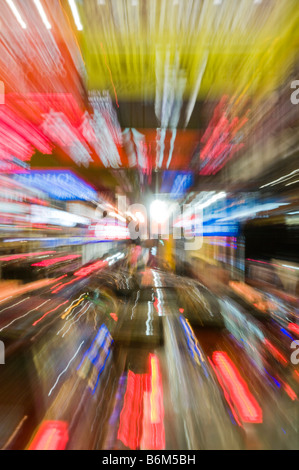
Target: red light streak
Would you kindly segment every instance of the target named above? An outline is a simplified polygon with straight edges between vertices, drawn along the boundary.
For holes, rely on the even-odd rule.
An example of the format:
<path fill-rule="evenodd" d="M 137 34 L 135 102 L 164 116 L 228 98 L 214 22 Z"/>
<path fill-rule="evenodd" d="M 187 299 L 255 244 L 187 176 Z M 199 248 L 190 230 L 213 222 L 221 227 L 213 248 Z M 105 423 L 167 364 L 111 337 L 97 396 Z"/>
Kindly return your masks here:
<path fill-rule="evenodd" d="M 247 423 L 262 423 L 263 421 L 262 411 L 259 405 L 249 389 L 247 384 L 240 374 L 240 373 L 235 365 L 229 357 L 226 352 L 218 351 L 213 353 L 212 359 L 218 373 L 217 378 L 221 377 L 221 381 L 220 385 L 225 389 L 229 397 L 228 402 L 232 410 L 232 405 L 237 410 L 242 422 Z"/>
<path fill-rule="evenodd" d="M 65 450 L 67 443 L 69 439 L 68 428 L 68 423 L 61 421 L 44 421 L 41 425 L 28 449 L 29 450 Z"/>
<path fill-rule="evenodd" d="M 150 400 L 144 402 L 151 408 L 147 413 L 145 411 L 144 416 L 150 416 L 150 423 L 145 422 L 143 429 L 143 446 L 147 449 L 156 450 L 165 449 L 165 439 L 164 416 L 163 393 L 162 381 L 158 359 L 156 355 L 150 353 L 150 383 L 151 387 L 150 392 Z"/>
<path fill-rule="evenodd" d="M 61 257 L 48 260 L 44 260 L 40 262 L 32 264 L 31 266 L 42 267 L 46 267 L 51 266 L 57 263 L 71 260 L 76 259 L 81 257 L 81 255 L 69 255 L 67 256 Z"/>
<path fill-rule="evenodd" d="M 215 366 L 209 357 L 208 358 L 209 362 L 213 369 L 217 378 L 222 389 L 226 400 L 231 410 L 235 420 L 240 427 L 243 427 L 237 415 L 232 402 L 228 393 L 227 392 L 223 382 L 220 375 L 217 371 L 216 367 Z"/>
<path fill-rule="evenodd" d="M 150 374 L 135 374 L 131 371 L 128 372 L 127 387 L 125 395 L 123 408 L 120 417 L 120 423 L 118 433 L 118 439 L 122 441 L 124 445 L 134 450 L 141 448 L 154 450 L 165 449 L 164 407 L 163 402 L 163 389 L 159 363 L 157 355 L 149 354 L 149 362 Z"/>
<path fill-rule="evenodd" d="M 56 279 L 55 278 L 55 282 L 56 282 L 68 276 L 67 275 L 67 274 L 64 275 Z M 60 282 L 51 287 L 51 290 L 55 289 L 58 286 L 62 284 L 62 282 Z"/>
<path fill-rule="evenodd" d="M 283 382 L 283 385 L 286 392 L 291 399 L 293 401 L 294 401 L 298 398 L 295 392 L 294 391 L 287 383 Z"/>
<path fill-rule="evenodd" d="M 113 319 L 116 323 L 118 321 L 118 317 L 117 314 L 113 313 L 110 313 L 110 315 Z"/>
<path fill-rule="evenodd" d="M 51 313 L 55 311 L 62 306 L 69 302 L 68 300 L 63 303 L 59 305 L 55 308 L 51 310 L 46 313 L 39 319 L 32 324 L 34 326 L 35 326 L 47 316 Z"/>
<path fill-rule="evenodd" d="M 63 275 L 60 277 L 55 279 L 54 281 L 56 282 L 68 276 L 67 275 L 66 273 L 65 275 Z M 52 287 L 52 288 L 53 289 L 55 286 Z"/>
<path fill-rule="evenodd" d="M 122 411 L 120 415 L 120 421 L 117 438 L 123 442 L 125 446 L 135 451 L 140 446 L 143 405 L 143 395 L 145 387 L 146 375 L 136 374 L 129 370 L 127 381 L 127 387 L 124 399 L 124 403 Z"/>
<path fill-rule="evenodd" d="M 51 292 L 54 294 L 55 294 L 59 292 L 61 290 L 68 285 L 69 285 L 77 281 L 77 279 L 74 279 L 74 280 L 67 282 L 69 283 L 64 283 L 64 284 Z"/>
<path fill-rule="evenodd" d="M 78 277 L 84 277 L 90 275 L 90 274 L 106 265 L 107 265 L 107 261 L 103 261 L 101 260 L 89 266 L 82 268 L 73 274 Z"/>
<path fill-rule="evenodd" d="M 36 257 L 40 256 L 53 254 L 57 252 L 53 251 L 46 251 L 44 252 L 36 252 L 23 254 L 19 254 L 1 257 L 0 258 L 0 262 L 16 260 L 23 259 L 30 257 Z"/>
<path fill-rule="evenodd" d="M 159 305 L 159 300 L 156 296 L 155 299 L 155 300 L 153 304 L 157 312 L 159 313 L 159 307 L 158 309 Z"/>
<path fill-rule="evenodd" d="M 233 109 L 232 107 L 229 112 L 230 104 L 227 96 L 223 96 L 216 107 L 212 118 L 200 142 L 204 145 L 200 156 L 201 162 L 201 166 L 200 174 L 205 175 L 217 173 L 234 154 L 244 146 L 243 142 L 237 143 L 235 142 L 235 138 L 242 127 L 249 121 L 247 116 L 240 118 L 236 116 L 231 116 Z"/>
<path fill-rule="evenodd" d="M 264 338 L 264 343 L 267 348 L 272 355 L 282 364 L 286 365 L 288 362 L 286 358 L 283 355 L 269 340 L 265 339 Z"/>
<path fill-rule="evenodd" d="M 62 282 L 60 282 L 56 284 L 50 289 L 52 290 L 56 288 L 62 284 Z"/>
<path fill-rule="evenodd" d="M 295 323 L 289 323 L 288 325 L 288 329 L 294 333 L 298 336 L 299 336 L 299 325 L 298 325 Z"/>

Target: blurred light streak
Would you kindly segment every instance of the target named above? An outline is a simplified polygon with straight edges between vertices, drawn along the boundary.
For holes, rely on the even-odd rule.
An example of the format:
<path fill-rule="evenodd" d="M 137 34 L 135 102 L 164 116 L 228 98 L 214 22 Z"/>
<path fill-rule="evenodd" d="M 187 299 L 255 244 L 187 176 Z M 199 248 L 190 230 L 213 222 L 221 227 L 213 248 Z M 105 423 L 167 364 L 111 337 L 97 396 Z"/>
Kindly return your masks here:
<path fill-rule="evenodd" d="M 10 299 L 14 297 L 12 295 L 10 296 L 3 298 L 5 299 L 0 300 L 0 304 L 4 302 L 6 302 Z"/>
<path fill-rule="evenodd" d="M 75 1 L 76 0 L 68 0 L 68 2 L 70 6 L 74 19 L 76 26 L 79 32 L 83 30 L 83 28 L 79 14 Z"/>
<path fill-rule="evenodd" d="M 15 438 L 18 434 L 23 425 L 28 418 L 28 417 L 26 414 L 20 421 L 13 432 L 10 436 L 6 443 L 1 447 L 1 450 L 5 450 L 9 448 L 10 444 L 14 441 Z"/>
<path fill-rule="evenodd" d="M 62 337 L 63 339 L 68 332 L 69 332 L 73 325 L 79 321 L 82 316 L 86 314 L 89 309 L 91 308 L 92 304 L 88 304 L 84 306 L 83 306 L 81 310 L 70 320 L 67 321 L 70 321 L 70 324 L 67 330 L 63 333 Z M 82 314 L 74 321 L 74 320 L 82 310 L 84 310 Z M 62 329 L 64 329 L 65 326 L 67 326 L 67 323 L 66 323 Z M 83 309 L 86 307 L 87 307 L 85 310 Z"/>
<path fill-rule="evenodd" d="M 234 108 L 237 105 L 231 101 L 227 95 L 224 95 L 216 107 L 212 118 L 201 140 L 201 142 L 204 146 L 200 153 L 200 174 L 205 175 L 216 174 L 234 154 L 245 145 L 240 141 L 242 140 L 244 135 L 240 133 L 241 128 L 246 124 L 248 120 L 247 116 L 240 118 L 234 115 Z"/>
<path fill-rule="evenodd" d="M 111 351 L 110 347 L 105 355 L 99 355 L 98 362 L 98 363 L 96 366 L 98 373 L 97 377 L 96 382 L 92 391 L 92 394 L 94 394 L 97 388 L 100 378 L 100 377 L 106 366 L 106 364 L 110 355 Z M 100 362 L 101 360 L 102 362 L 102 363 Z"/>
<path fill-rule="evenodd" d="M 287 359 L 284 356 L 269 340 L 265 338 L 264 341 L 264 343 L 267 348 L 272 355 L 282 364 L 287 365 L 288 363 Z"/>
<path fill-rule="evenodd" d="M 101 260 L 99 261 L 94 263 L 86 267 L 82 268 L 74 273 L 75 276 L 80 277 L 85 277 L 89 275 L 98 270 L 106 265 L 107 265 L 107 261 L 103 261 Z"/>
<path fill-rule="evenodd" d="M 285 186 L 289 186 L 295 184 L 299 182 L 299 180 L 297 180 L 286 184 Z"/>
<path fill-rule="evenodd" d="M 200 203 L 195 207 L 198 209 L 203 209 L 208 207 L 213 204 L 219 200 L 226 198 L 227 195 L 226 192 L 222 192 L 214 194 L 211 198 L 206 201 L 202 203 Z"/>
<path fill-rule="evenodd" d="M 234 408 L 234 406 L 229 393 L 227 391 L 223 380 L 221 375 L 218 371 L 215 365 L 209 357 L 208 359 L 213 370 L 224 393 L 224 396 L 230 408 L 233 415 L 233 417 L 236 423 L 241 427 L 243 427 Z"/>
<path fill-rule="evenodd" d="M 159 136 L 159 141 L 157 141 L 157 152 L 156 167 L 160 169 L 162 166 L 164 158 L 165 142 L 166 133 L 166 129 L 162 128 L 163 129 L 157 129 L 157 139 Z"/>
<path fill-rule="evenodd" d="M 0 257 L 0 263 L 3 262 L 8 261 L 19 260 L 27 258 L 34 257 L 44 256 L 56 253 L 55 251 L 45 251 L 43 252 L 31 252 L 33 253 L 20 254 L 5 256 Z"/>
<path fill-rule="evenodd" d="M 151 397 L 150 401 L 151 405 L 151 423 L 154 424 L 161 423 L 164 419 L 163 396 L 161 375 L 159 366 L 159 362 L 157 356 L 151 353 L 149 357 L 150 359 L 150 363 L 151 385 Z"/>
<path fill-rule="evenodd" d="M 31 298 L 29 297 L 25 297 L 27 298 L 23 299 L 20 301 L 10 306 L 3 308 L 5 309 L 0 310 L 0 314 L 1 313 L 7 310 L 17 306 L 18 305 L 27 300 Z"/>
<path fill-rule="evenodd" d="M 182 325 L 186 335 L 187 339 L 188 348 L 191 354 L 191 355 L 197 364 L 202 365 L 205 361 L 201 352 L 199 348 L 199 345 L 197 339 L 196 339 L 193 331 L 187 319 L 182 316 L 180 316 L 180 321 Z"/>
<path fill-rule="evenodd" d="M 88 308 L 84 313 L 90 308 L 92 304 L 89 302 L 85 302 L 87 303 L 80 307 L 82 308 L 76 313 L 77 314 L 72 316 L 71 314 L 72 310 L 74 315 L 77 306 L 73 306 L 75 307 L 71 309 L 71 311 L 67 317 L 67 319 L 63 326 L 62 327 L 57 333 L 58 336 L 60 332 L 65 329 L 65 328 L 69 323 L 70 321 L 72 325 L 72 321 L 78 316 L 80 312 L 86 308 L 84 307 L 88 307 Z M 85 298 L 81 299 L 84 300 L 85 300 Z M 81 302 L 78 303 L 78 304 L 79 305 Z M 64 337 L 64 336 L 65 335 L 61 336 Z"/>
<path fill-rule="evenodd" d="M 137 155 L 138 165 L 144 173 L 148 173 L 149 171 L 149 165 L 147 153 L 147 147 L 145 139 L 145 136 L 134 128 L 131 129 L 132 134 L 133 142 L 137 152 Z"/>
<path fill-rule="evenodd" d="M 105 63 L 110 75 L 111 84 L 112 84 L 114 92 L 116 104 L 119 109 L 119 107 L 118 100 L 115 86 L 113 81 L 111 69 L 110 70 L 109 66 L 107 62 L 107 59 L 105 51 L 102 43 L 100 43 L 102 51 L 104 55 L 104 59 Z"/>
<path fill-rule="evenodd" d="M 65 287 L 71 284 L 72 284 L 77 281 L 77 279 L 73 279 L 73 280 L 63 284 L 63 285 L 52 291 L 53 294 L 55 294 L 59 292 Z"/>
<path fill-rule="evenodd" d="M 48 260 L 46 260 L 36 263 L 35 263 L 30 266 L 41 267 L 48 267 L 53 265 L 59 263 L 66 261 L 77 259 L 81 257 L 81 255 L 68 255 L 66 256 L 60 257 Z"/>
<path fill-rule="evenodd" d="M 59 308 L 63 306 L 64 305 L 70 301 L 68 300 L 59 305 L 55 308 L 47 312 L 39 319 L 32 324 L 34 326 L 35 326 L 47 316 L 51 313 L 55 311 Z"/>
<path fill-rule="evenodd" d="M 285 391 L 291 399 L 293 401 L 297 400 L 298 399 L 297 395 L 294 391 L 287 383 L 283 382 L 283 386 Z"/>
<path fill-rule="evenodd" d="M 261 189 L 270 185 L 274 185 L 280 182 L 282 182 L 290 178 L 294 175 L 298 173 L 299 171 L 299 169 L 296 169 L 288 174 L 283 176 L 264 185 L 260 186 L 260 190 Z"/>
<path fill-rule="evenodd" d="M 66 274 L 54 280 L 56 281 L 60 280 L 68 276 L 66 275 L 68 274 Z M 54 286 L 51 287 L 51 290 L 55 289 L 58 285 L 62 284 L 62 282 L 58 282 L 60 283 L 54 285 Z"/>
<path fill-rule="evenodd" d="M 112 413 L 109 420 L 109 424 L 112 425 L 118 424 L 117 423 L 121 409 L 120 407 L 122 399 L 124 395 L 125 389 L 126 380 L 127 378 L 126 373 L 123 373 L 120 377 L 116 394 L 115 399 L 115 405 Z M 108 447 L 112 447 L 112 446 L 114 443 L 110 446 Z"/>
<path fill-rule="evenodd" d="M 61 319 L 65 319 L 71 312 L 74 308 L 78 306 L 83 300 L 84 302 L 84 298 L 80 298 L 87 294 L 83 293 L 79 298 L 74 300 L 69 308 L 65 310 L 65 312 L 61 317 Z M 74 305 L 73 305 L 76 301 L 77 300 L 79 301 Z"/>
<path fill-rule="evenodd" d="M 140 444 L 140 449 L 160 450 L 165 449 L 164 411 L 163 398 L 163 391 L 158 359 L 156 355 L 150 353 L 150 374 L 147 380 L 150 389 L 145 391 L 143 397 L 143 409 L 142 430 L 142 434 Z"/>
<path fill-rule="evenodd" d="M 163 310 L 162 305 L 163 295 L 160 291 L 160 289 L 157 289 L 157 297 L 154 297 L 154 299 L 155 299 L 153 304 L 159 316 L 162 316 L 163 314 Z"/>
<path fill-rule="evenodd" d="M 200 67 L 199 71 L 197 75 L 197 79 L 189 101 L 186 109 L 186 113 L 185 122 L 184 126 L 187 127 L 193 111 L 197 98 L 201 84 L 204 73 L 206 69 L 207 64 L 209 55 L 210 54 L 206 51 L 204 54 L 203 60 L 200 66 Z"/>
<path fill-rule="evenodd" d="M 60 147 L 79 167 L 82 164 L 86 169 L 93 160 L 90 154 L 90 150 L 84 140 L 78 128 L 73 125 L 64 112 L 60 111 L 58 112 L 51 110 L 45 117 L 42 125 L 42 129 L 45 135 Z"/>
<path fill-rule="evenodd" d="M 289 323 L 288 325 L 288 329 L 294 333 L 298 336 L 299 336 L 299 325 L 298 325 L 295 323 Z"/>
<path fill-rule="evenodd" d="M 72 321 L 78 316 L 79 312 L 80 313 L 87 307 L 88 307 L 87 310 L 84 311 L 83 314 L 87 312 L 91 306 L 92 305 L 88 302 L 84 305 L 83 305 L 81 309 L 71 318 L 66 320 L 66 321 L 62 327 L 57 333 L 58 336 L 69 324 L 69 327 L 67 331 L 61 336 L 64 337 L 67 332 L 68 332 L 72 325 L 72 324 L 77 323 Z M 75 307 L 73 310 L 73 314 L 75 311 Z M 78 318 L 80 319 L 82 315 Z"/>
<path fill-rule="evenodd" d="M 40 15 L 44 24 L 48 30 L 51 29 L 51 25 L 49 22 L 43 7 L 40 1 L 41 0 L 33 0 Z"/>
<path fill-rule="evenodd" d="M 153 317 L 154 319 L 153 310 L 153 303 L 150 301 L 147 302 L 148 306 L 147 316 L 146 325 L 146 335 L 149 336 L 153 334 Z"/>
<path fill-rule="evenodd" d="M 21 316 L 16 318 L 8 324 L 1 328 L 0 331 L 0 332 L 5 329 L 9 327 L 14 323 L 19 320 L 27 316 L 31 313 L 37 310 L 50 301 L 51 300 L 47 300 L 41 304 L 37 307 L 29 311 L 25 314 Z"/>
<path fill-rule="evenodd" d="M 278 267 L 280 266 L 277 264 L 275 264 L 259 260 L 248 258 L 246 258 L 247 261 L 251 261 L 257 263 L 263 264 L 270 265 Z"/>
<path fill-rule="evenodd" d="M 146 387 L 147 374 L 135 374 L 129 369 L 127 377 L 127 386 L 122 410 L 120 416 L 120 422 L 117 437 L 124 445 L 132 450 L 139 449 L 142 430 L 143 398 L 144 391 Z"/>
<path fill-rule="evenodd" d="M 282 387 L 281 386 L 280 382 L 274 377 L 271 375 L 270 375 L 268 371 L 264 368 L 264 370 L 269 376 L 273 381 L 278 388 Z"/>
<path fill-rule="evenodd" d="M 220 373 L 221 377 L 233 404 L 236 407 L 241 419 L 245 423 L 263 423 L 262 411 L 256 400 L 249 390 L 248 386 L 235 365 L 229 357 L 226 352 L 220 351 L 215 351 L 212 356 L 212 359 L 218 372 Z"/>
<path fill-rule="evenodd" d="M 24 162 L 30 160 L 35 148 L 46 154 L 51 153 L 52 148 L 47 137 L 42 132 L 37 125 L 30 122 L 26 116 L 17 114 L 9 105 L 1 105 L 0 112 L 1 154 L 1 158 L 5 160 L 11 161 L 11 155 L 18 158 L 22 164 L 23 168 L 27 168 Z M 15 169 L 20 171 L 20 167 L 16 166 Z"/>
<path fill-rule="evenodd" d="M 138 290 L 137 293 L 134 305 L 132 309 L 132 313 L 130 319 L 132 320 L 134 316 L 135 312 L 136 309 L 139 301 L 140 295 L 140 290 Z"/>
<path fill-rule="evenodd" d="M 299 270 L 299 267 L 288 265 L 283 264 L 282 266 L 287 268 L 290 269 L 295 270 Z"/>
<path fill-rule="evenodd" d="M 134 374 L 130 369 L 128 373 L 126 394 L 125 394 L 123 408 L 120 415 L 120 422 L 118 432 L 118 439 L 122 441 L 126 446 L 133 450 L 140 449 L 150 449 L 154 450 L 165 449 L 164 409 L 163 400 L 163 390 L 162 381 L 158 357 L 154 354 L 149 354 L 149 374 Z"/>
<path fill-rule="evenodd" d="M 170 143 L 169 157 L 168 158 L 166 168 L 167 166 L 167 170 L 168 169 L 171 162 L 174 149 L 174 145 L 176 137 L 177 131 L 178 130 L 174 129 L 172 131 L 172 135 Z"/>
<path fill-rule="evenodd" d="M 61 421 L 44 421 L 41 425 L 36 434 L 28 449 L 29 450 L 65 450 L 69 439 L 68 428 L 68 423 Z"/>
<path fill-rule="evenodd" d="M 279 330 L 293 341 L 294 340 L 292 336 L 283 328 L 282 328 Z"/>
<path fill-rule="evenodd" d="M 20 13 L 19 12 L 14 3 L 13 0 L 6 0 L 7 3 L 11 9 L 17 20 L 23 29 L 26 29 L 27 27 L 26 23 L 23 20 Z"/>
<path fill-rule="evenodd" d="M 65 369 L 59 374 L 55 383 L 51 389 L 50 390 L 48 394 L 49 397 L 51 395 L 53 391 L 56 387 L 62 375 L 66 372 L 73 361 L 74 361 L 78 354 L 81 348 L 85 341 L 82 341 L 79 346 L 77 350 L 73 356 L 68 363 Z"/>
<path fill-rule="evenodd" d="M 89 349 L 85 353 L 81 362 L 77 369 L 78 373 L 81 378 L 85 378 L 90 370 L 90 366 L 92 366 L 92 370 L 91 375 L 88 381 L 88 385 L 92 392 L 94 394 L 98 385 L 100 377 L 105 368 L 108 358 L 110 354 L 111 348 L 113 341 L 112 337 L 107 327 L 103 324 L 100 328 Z"/>

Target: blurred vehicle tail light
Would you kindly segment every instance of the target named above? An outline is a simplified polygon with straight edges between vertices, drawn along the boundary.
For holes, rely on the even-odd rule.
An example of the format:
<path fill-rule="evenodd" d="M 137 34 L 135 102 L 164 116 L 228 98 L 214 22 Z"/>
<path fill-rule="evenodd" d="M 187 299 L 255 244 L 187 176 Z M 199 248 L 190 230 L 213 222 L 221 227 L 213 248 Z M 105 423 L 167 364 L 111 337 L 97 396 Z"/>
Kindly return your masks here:
<path fill-rule="evenodd" d="M 215 367 L 213 367 L 215 371 L 220 384 L 224 391 L 227 400 L 231 408 L 232 405 L 237 411 L 243 423 L 263 423 L 263 418 L 262 411 L 259 405 L 249 389 L 247 384 L 240 374 L 236 366 L 229 357 L 226 352 L 217 351 L 213 353 L 212 359 Z"/>
<path fill-rule="evenodd" d="M 35 436 L 28 449 L 29 450 L 65 450 L 67 443 L 69 439 L 68 428 L 68 423 L 61 421 L 44 421 L 39 428 Z"/>

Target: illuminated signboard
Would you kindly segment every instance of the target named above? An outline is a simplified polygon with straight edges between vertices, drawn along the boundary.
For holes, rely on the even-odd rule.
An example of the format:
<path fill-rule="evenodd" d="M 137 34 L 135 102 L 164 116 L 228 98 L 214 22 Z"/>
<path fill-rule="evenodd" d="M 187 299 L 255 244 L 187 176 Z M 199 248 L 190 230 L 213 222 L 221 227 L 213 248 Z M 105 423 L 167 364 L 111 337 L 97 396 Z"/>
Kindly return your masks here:
<path fill-rule="evenodd" d="M 179 198 L 183 196 L 190 188 L 194 182 L 194 177 L 192 172 L 165 171 L 163 175 L 163 179 L 162 183 L 161 192 L 170 193 L 171 198 Z"/>
<path fill-rule="evenodd" d="M 27 173 L 19 173 L 14 175 L 15 180 L 25 185 L 41 190 L 51 198 L 60 200 L 69 201 L 79 200 L 84 201 L 97 201 L 97 193 L 98 192 L 69 170 L 33 170 Z"/>

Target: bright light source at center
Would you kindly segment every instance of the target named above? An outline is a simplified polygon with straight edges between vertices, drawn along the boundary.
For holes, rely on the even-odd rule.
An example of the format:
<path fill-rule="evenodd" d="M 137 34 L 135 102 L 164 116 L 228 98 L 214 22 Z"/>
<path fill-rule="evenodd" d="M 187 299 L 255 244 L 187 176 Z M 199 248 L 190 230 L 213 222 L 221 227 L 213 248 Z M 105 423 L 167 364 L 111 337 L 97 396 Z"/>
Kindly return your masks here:
<path fill-rule="evenodd" d="M 168 219 L 169 213 L 167 205 L 165 202 L 158 200 L 154 200 L 156 201 L 153 201 L 150 208 L 151 218 L 158 223 L 162 223 L 166 221 Z"/>

